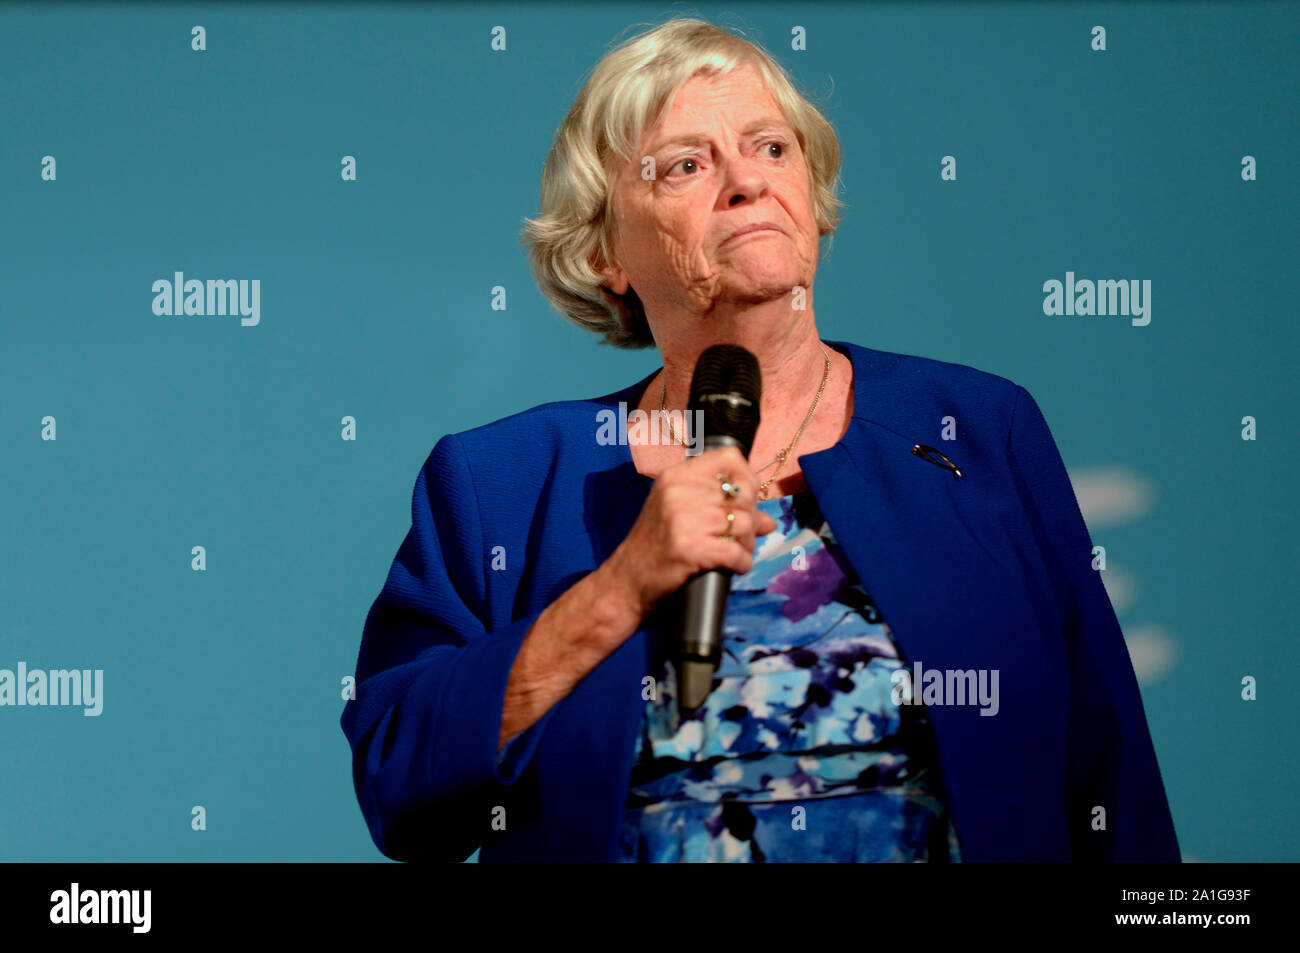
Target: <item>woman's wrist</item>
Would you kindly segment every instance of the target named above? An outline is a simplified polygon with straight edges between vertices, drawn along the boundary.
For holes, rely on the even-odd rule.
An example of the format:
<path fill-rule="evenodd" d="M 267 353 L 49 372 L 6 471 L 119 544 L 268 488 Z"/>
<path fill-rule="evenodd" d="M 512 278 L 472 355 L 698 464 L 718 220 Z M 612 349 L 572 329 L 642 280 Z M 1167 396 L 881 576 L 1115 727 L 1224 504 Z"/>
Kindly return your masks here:
<path fill-rule="evenodd" d="M 593 593 L 610 625 L 614 630 L 619 631 L 629 626 L 628 634 L 636 630 L 644 617 L 653 607 L 654 600 L 650 598 L 639 581 L 624 545 L 620 544 L 609 558 L 586 578 L 591 582 Z"/>
<path fill-rule="evenodd" d="M 634 579 L 623 568 L 623 553 L 579 580 L 541 614 L 524 640 L 508 678 L 498 743 L 499 752 L 510 738 L 535 723 L 555 702 L 569 693 L 574 685 L 637 630 L 643 617 L 641 595 Z"/>

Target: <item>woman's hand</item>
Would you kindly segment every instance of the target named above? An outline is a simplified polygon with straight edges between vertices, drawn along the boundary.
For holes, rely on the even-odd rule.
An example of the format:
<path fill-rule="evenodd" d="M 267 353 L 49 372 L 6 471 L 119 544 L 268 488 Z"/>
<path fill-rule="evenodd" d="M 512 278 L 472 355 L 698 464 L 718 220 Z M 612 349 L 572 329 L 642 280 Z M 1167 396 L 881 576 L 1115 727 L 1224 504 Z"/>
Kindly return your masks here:
<path fill-rule="evenodd" d="M 616 587 L 635 600 L 637 615 L 644 615 L 662 597 L 681 588 L 690 577 L 704 570 L 727 569 L 740 575 L 750 570 L 756 537 L 776 530 L 776 521 L 756 508 L 758 480 L 738 448 L 728 447 L 704 452 L 664 469 L 657 478 L 632 530 L 601 568 L 609 572 Z M 742 490 L 737 498 L 728 501 L 722 491 L 719 473 Z M 733 515 L 731 522 L 726 518 L 729 509 Z M 721 538 L 729 533 L 734 539 Z"/>
<path fill-rule="evenodd" d="M 737 573 L 750 571 L 756 534 L 765 535 L 776 529 L 776 521 L 756 508 L 757 478 L 737 448 L 709 450 L 663 470 L 657 479 L 632 529 L 607 560 L 572 586 L 541 613 L 523 641 L 508 678 L 498 739 L 498 752 L 516 735 L 536 723 L 555 702 L 567 695 L 582 678 L 637 631 L 645 615 L 661 597 L 680 588 L 695 572 L 725 568 Z M 720 472 L 742 489 L 737 498 L 728 501 L 721 490 Z M 735 516 L 727 521 L 728 508 Z M 734 539 L 718 538 L 729 533 Z"/>

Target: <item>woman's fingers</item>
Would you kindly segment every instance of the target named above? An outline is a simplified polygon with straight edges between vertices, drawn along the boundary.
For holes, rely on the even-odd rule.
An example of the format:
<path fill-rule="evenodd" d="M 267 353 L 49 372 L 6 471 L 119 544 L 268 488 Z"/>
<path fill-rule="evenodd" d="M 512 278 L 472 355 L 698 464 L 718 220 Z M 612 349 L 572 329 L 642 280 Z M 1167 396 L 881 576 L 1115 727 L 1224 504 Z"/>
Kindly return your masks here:
<path fill-rule="evenodd" d="M 661 471 L 638 520 L 620 548 L 619 566 L 649 604 L 679 587 L 700 570 L 725 569 L 741 575 L 750 571 L 756 539 L 777 529 L 777 522 L 757 507 L 758 480 L 738 448 L 730 447 L 703 452 Z"/>

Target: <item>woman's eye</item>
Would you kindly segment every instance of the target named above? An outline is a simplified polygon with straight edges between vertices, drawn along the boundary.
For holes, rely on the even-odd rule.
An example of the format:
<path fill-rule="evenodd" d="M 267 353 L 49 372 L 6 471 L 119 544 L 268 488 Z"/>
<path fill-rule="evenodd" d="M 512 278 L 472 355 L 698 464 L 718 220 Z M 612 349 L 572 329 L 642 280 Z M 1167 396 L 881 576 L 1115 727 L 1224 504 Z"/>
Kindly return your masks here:
<path fill-rule="evenodd" d="M 690 157 L 679 160 L 670 167 L 668 171 L 670 176 L 676 170 L 684 167 L 688 165 L 694 167 L 691 171 L 686 171 L 687 178 L 693 175 L 694 171 L 698 171 L 698 161 Z M 788 146 L 783 140 L 772 140 L 764 145 L 765 148 L 777 147 L 781 150 L 779 154 L 774 156 L 769 154 L 769 158 L 780 159 L 786 158 Z"/>

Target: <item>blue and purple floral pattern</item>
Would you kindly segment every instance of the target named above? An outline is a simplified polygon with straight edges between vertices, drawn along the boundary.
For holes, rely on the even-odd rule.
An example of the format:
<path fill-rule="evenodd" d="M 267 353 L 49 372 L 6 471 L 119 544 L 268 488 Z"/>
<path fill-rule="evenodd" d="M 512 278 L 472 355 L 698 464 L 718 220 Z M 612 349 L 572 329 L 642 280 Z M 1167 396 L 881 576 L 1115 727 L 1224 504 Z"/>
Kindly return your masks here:
<path fill-rule="evenodd" d="M 630 862 L 699 861 L 958 861 L 961 853 L 944 801 L 933 734 L 923 706 L 895 704 L 891 675 L 905 666 L 888 627 L 848 563 L 810 492 L 758 502 L 779 524 L 774 532 L 757 540 L 752 571 L 733 578 L 724 625 L 724 651 L 712 692 L 700 709 L 680 721 L 672 661 L 663 659 L 639 734 L 623 829 L 622 859 Z"/>

